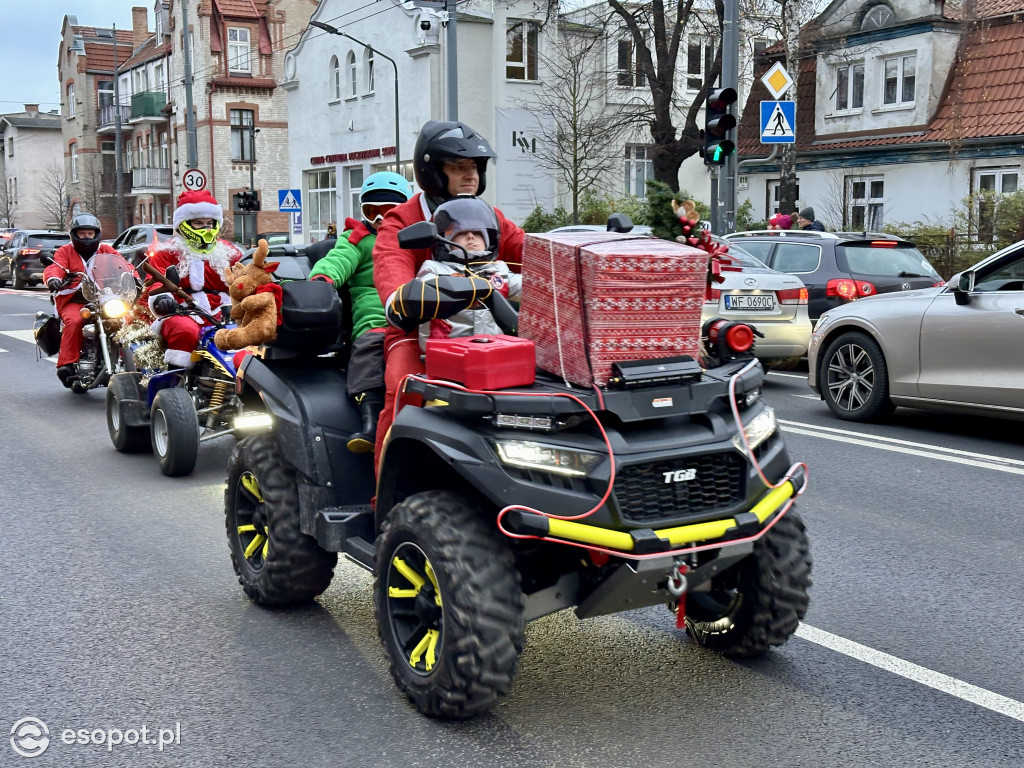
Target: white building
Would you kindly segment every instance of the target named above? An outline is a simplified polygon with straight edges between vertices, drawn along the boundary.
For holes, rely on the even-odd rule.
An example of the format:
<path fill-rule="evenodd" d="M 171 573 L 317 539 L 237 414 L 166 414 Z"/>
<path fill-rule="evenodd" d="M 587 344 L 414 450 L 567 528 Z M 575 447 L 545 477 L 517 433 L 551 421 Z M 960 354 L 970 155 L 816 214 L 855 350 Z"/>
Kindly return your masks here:
<path fill-rule="evenodd" d="M 369 6 L 350 0 L 321 0 L 311 19 L 337 27 L 351 38 L 310 27 L 285 57 L 283 88 L 289 95 L 289 149 L 291 186 L 301 191 L 303 213 L 292 239 L 299 243 L 322 238 L 328 224 L 352 216 L 362 180 L 377 170 L 394 170 L 397 140 L 403 174 L 412 181 L 411 159 L 417 131 L 428 120 L 447 120 L 446 34 L 435 11 L 387 0 Z M 536 147 L 551 138 L 530 106 L 549 84 L 546 62 L 556 56 L 564 34 L 580 31 L 577 18 L 547 21 L 545 5 L 519 0 L 500 3 L 472 0 L 460 4 L 457 20 L 458 118 L 488 138 L 498 157 L 488 170 L 486 198 L 519 223 L 538 205 L 547 210 L 565 201 L 565 190 L 559 187 L 552 172 L 540 162 Z M 644 181 L 654 175 L 647 149 L 652 141 L 645 121 L 638 121 L 634 129 L 606 147 L 607 173 L 601 191 L 617 196 L 644 193 Z M 601 109 L 614 110 L 644 94 L 634 83 L 620 84 L 632 63 L 621 61 L 619 29 L 604 41 L 609 85 L 600 98 Z M 682 48 L 679 75 L 683 100 L 697 93 L 687 82 L 703 74 L 710 40 L 694 36 Z M 702 160 L 695 156 L 686 161 L 680 174 L 680 186 L 707 198 L 709 182 Z M 384 55 L 396 61 L 399 97 L 396 137 L 395 69 Z"/>
<path fill-rule="evenodd" d="M 54 196 L 66 195 L 66 185 L 60 115 L 56 113 L 41 113 L 37 104 L 26 104 L 24 112 L 0 115 L 0 140 L 2 144 L 2 156 L 0 160 L 0 178 L 6 187 L 0 197 L 0 215 L 14 226 L 27 229 L 65 229 L 67 221 L 54 221 L 51 211 L 62 206 L 55 205 Z"/>

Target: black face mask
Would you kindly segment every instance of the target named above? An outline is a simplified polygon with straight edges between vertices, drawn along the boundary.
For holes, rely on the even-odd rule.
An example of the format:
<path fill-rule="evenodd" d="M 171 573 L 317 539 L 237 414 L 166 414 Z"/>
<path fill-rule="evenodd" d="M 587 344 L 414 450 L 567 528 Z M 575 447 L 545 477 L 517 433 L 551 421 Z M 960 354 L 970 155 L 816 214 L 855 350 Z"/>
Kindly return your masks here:
<path fill-rule="evenodd" d="M 72 240 L 76 250 L 83 259 L 87 259 L 94 255 L 98 249 L 100 242 L 99 236 L 89 239 L 82 239 L 73 237 Z"/>

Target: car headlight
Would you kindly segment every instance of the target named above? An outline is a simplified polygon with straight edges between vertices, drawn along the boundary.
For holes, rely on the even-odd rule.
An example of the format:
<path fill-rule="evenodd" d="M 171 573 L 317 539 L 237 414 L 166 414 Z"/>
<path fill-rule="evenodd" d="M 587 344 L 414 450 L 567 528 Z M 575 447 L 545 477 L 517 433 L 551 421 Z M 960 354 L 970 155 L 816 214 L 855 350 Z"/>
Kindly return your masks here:
<path fill-rule="evenodd" d="M 754 450 L 774 433 L 778 429 L 774 409 L 769 406 L 765 406 L 764 410 L 744 425 L 744 433 L 750 450 Z M 733 444 L 740 452 L 747 454 L 747 446 L 739 435 L 735 435 L 732 439 Z"/>
<path fill-rule="evenodd" d="M 128 305 L 123 301 L 119 299 L 112 299 L 103 303 L 102 310 L 103 315 L 108 318 L 118 318 L 124 316 L 128 311 Z"/>
<path fill-rule="evenodd" d="M 502 462 L 509 466 L 545 471 L 566 476 L 586 476 L 604 458 L 603 454 L 586 451 L 582 451 L 530 441 L 514 440 L 495 441 L 495 448 Z"/>

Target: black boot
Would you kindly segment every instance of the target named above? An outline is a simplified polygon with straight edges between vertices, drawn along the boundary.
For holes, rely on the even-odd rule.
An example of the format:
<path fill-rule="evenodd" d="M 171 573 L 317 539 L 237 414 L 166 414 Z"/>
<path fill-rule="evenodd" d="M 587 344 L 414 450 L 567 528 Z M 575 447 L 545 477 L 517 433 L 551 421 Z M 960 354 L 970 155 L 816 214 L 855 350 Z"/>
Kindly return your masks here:
<path fill-rule="evenodd" d="M 67 365 L 59 366 L 56 370 L 57 376 L 65 388 L 70 388 L 76 378 L 76 370 L 74 364 L 65 364 Z"/>
<path fill-rule="evenodd" d="M 379 390 L 372 390 L 355 395 L 352 400 L 356 403 L 361 419 L 361 430 L 350 437 L 347 444 L 347 449 L 355 453 L 365 453 L 374 451 L 378 418 L 383 406 L 384 400 L 383 393 Z"/>

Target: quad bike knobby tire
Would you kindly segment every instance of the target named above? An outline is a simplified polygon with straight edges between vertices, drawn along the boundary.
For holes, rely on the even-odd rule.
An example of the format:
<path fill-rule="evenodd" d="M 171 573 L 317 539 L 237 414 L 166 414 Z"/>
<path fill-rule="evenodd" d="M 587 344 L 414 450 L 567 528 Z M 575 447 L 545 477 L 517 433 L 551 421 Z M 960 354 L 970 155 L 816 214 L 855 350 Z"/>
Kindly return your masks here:
<path fill-rule="evenodd" d="M 389 511 L 377 541 L 374 598 L 379 633 L 395 682 L 417 708 L 427 716 L 453 719 L 475 717 L 493 708 L 510 691 L 524 644 L 524 598 L 512 553 L 496 527 L 492 515 L 487 515 L 466 499 L 451 492 L 426 492 L 412 495 Z"/>
<path fill-rule="evenodd" d="M 300 528 L 298 486 L 295 474 L 286 464 L 273 437 L 268 434 L 248 436 L 236 444 L 229 462 L 225 502 L 225 522 L 233 567 L 246 595 L 260 605 L 284 606 L 307 602 L 326 590 L 332 580 L 337 554 L 323 550 L 313 538 L 302 533 Z"/>
<path fill-rule="evenodd" d="M 149 429 L 147 425 L 131 426 L 125 424 L 121 416 L 121 401 L 136 401 L 140 398 L 139 388 L 133 376 L 121 374 L 111 377 L 106 393 L 106 416 L 109 435 L 116 450 L 123 453 L 134 453 L 148 451 L 151 447 Z"/>
<path fill-rule="evenodd" d="M 152 449 L 163 474 L 170 477 L 189 475 L 195 468 L 198 457 L 200 435 L 197 414 L 190 395 L 183 387 L 171 387 L 158 391 L 152 403 L 150 425 Z"/>
<path fill-rule="evenodd" d="M 812 563 L 804 523 L 792 509 L 755 543 L 754 552 L 733 568 L 713 580 L 709 592 L 696 592 L 686 597 L 686 630 L 698 644 L 727 656 L 749 658 L 762 656 L 773 646 L 781 646 L 795 632 L 808 607 Z"/>
<path fill-rule="evenodd" d="M 819 387 L 826 403 L 835 416 L 841 419 L 856 421 L 868 421 L 886 416 L 895 409 L 889 397 L 889 387 L 887 366 L 882 350 L 874 339 L 862 332 L 855 331 L 842 334 L 830 343 L 822 359 L 819 378 Z"/>

